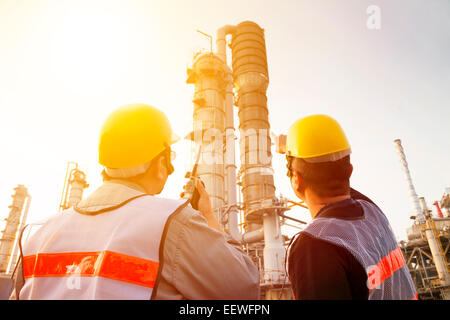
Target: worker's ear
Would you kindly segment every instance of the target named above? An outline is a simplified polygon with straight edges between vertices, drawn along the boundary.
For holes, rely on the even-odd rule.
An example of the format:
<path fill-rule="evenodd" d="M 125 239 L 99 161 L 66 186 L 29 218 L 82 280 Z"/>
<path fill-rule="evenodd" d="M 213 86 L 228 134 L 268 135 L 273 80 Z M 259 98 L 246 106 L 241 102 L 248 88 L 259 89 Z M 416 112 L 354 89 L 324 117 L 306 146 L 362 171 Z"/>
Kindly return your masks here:
<path fill-rule="evenodd" d="M 291 185 L 297 197 L 298 197 L 303 200 L 304 200 L 304 182 L 302 178 L 298 172 L 294 171 L 292 173 L 291 181 Z"/>
<path fill-rule="evenodd" d="M 165 159 L 162 155 L 152 160 L 152 162 L 148 171 L 148 177 L 149 177 L 156 182 L 157 181 L 162 181 L 166 179 L 167 179 L 167 169 L 165 163 Z"/>
<path fill-rule="evenodd" d="M 350 164 L 350 170 L 349 179 L 351 177 L 353 170 L 353 166 L 354 165 Z"/>
<path fill-rule="evenodd" d="M 167 155 L 162 155 L 157 159 L 158 173 L 158 179 L 162 180 L 166 180 L 168 176 L 168 169 L 166 163 L 167 163 L 166 156 Z"/>

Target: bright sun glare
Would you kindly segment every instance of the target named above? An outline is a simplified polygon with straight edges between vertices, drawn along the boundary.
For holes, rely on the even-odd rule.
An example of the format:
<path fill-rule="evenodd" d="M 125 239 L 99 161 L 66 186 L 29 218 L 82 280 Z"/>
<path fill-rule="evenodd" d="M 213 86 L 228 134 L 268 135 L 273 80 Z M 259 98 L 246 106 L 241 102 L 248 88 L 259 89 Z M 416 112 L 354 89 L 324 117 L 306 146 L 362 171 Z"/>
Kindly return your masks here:
<path fill-rule="evenodd" d="M 51 72 L 55 75 L 62 74 L 74 85 L 86 81 L 96 85 L 100 83 L 105 86 L 113 80 L 115 75 L 126 66 L 126 55 L 127 41 L 125 24 L 118 20 L 119 18 L 101 8 L 94 8 L 90 10 L 75 6 L 67 10 L 65 15 L 57 17 L 59 28 L 52 30 L 50 41 Z"/>

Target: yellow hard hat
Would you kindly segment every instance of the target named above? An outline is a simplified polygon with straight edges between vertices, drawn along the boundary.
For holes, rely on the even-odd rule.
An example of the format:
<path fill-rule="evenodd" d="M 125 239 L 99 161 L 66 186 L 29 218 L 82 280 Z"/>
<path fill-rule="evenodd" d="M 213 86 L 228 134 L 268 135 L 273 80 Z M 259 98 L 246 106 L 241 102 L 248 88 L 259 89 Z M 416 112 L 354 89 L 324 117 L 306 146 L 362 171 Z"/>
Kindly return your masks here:
<path fill-rule="evenodd" d="M 351 150 L 350 145 L 342 128 L 336 120 L 329 116 L 320 114 L 305 117 L 296 121 L 289 129 L 286 142 L 286 151 L 287 155 L 303 159 L 309 162 L 315 162 L 336 161 L 350 154 Z"/>
<path fill-rule="evenodd" d="M 173 134 L 170 124 L 165 114 L 157 108 L 143 104 L 129 104 L 121 107 L 112 112 L 105 121 L 101 129 L 99 144 L 99 163 L 104 166 L 110 168 L 127 168 L 141 165 L 151 160 L 169 146 L 179 140 L 177 136 Z"/>

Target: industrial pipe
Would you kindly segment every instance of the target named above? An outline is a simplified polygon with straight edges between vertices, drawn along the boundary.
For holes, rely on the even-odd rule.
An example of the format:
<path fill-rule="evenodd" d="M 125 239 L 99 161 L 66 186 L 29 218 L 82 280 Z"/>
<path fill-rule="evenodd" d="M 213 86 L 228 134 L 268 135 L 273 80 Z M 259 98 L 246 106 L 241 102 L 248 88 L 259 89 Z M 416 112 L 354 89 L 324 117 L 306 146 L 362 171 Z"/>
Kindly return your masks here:
<path fill-rule="evenodd" d="M 264 228 L 261 228 L 256 230 L 248 232 L 247 232 L 241 235 L 241 242 L 244 243 L 252 243 L 260 241 L 264 239 Z"/>
<path fill-rule="evenodd" d="M 433 204 L 436 206 L 438 217 L 442 219 L 443 218 L 444 218 L 438 202 L 439 201 L 435 201 Z"/>
<path fill-rule="evenodd" d="M 239 211 L 237 205 L 236 184 L 237 186 L 235 156 L 235 139 L 233 109 L 234 100 L 233 89 L 233 79 L 231 70 L 226 64 L 226 54 L 225 59 L 226 75 L 225 79 L 226 83 L 225 109 L 226 117 L 225 129 L 226 139 L 225 162 L 225 167 L 227 183 L 227 202 L 229 207 L 228 218 L 228 228 L 230 236 L 236 241 L 245 243 L 251 242 L 255 239 L 260 240 L 258 235 L 254 236 L 248 234 L 245 238 L 241 233 L 238 226 L 238 217 Z"/>
<path fill-rule="evenodd" d="M 226 45 L 226 36 L 233 33 L 236 29 L 236 26 L 232 25 L 225 25 L 217 30 L 216 48 L 216 52 L 217 54 L 222 60 L 225 64 L 227 64 Z"/>

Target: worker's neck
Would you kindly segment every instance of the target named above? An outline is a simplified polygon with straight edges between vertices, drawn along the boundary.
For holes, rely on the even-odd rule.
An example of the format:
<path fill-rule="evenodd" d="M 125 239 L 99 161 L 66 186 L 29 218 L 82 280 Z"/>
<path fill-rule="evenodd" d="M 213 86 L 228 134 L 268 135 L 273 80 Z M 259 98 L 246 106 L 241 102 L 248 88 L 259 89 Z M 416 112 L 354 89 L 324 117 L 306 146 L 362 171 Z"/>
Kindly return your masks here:
<path fill-rule="evenodd" d="M 160 193 L 161 192 L 161 188 L 158 185 L 150 183 L 147 182 L 147 183 L 141 181 L 141 183 L 137 183 L 146 191 L 147 194 L 152 195 L 156 195 Z"/>
<path fill-rule="evenodd" d="M 338 196 L 332 197 L 320 197 L 318 196 L 314 193 L 307 189 L 306 191 L 305 189 L 305 202 L 307 205 L 310 212 L 312 218 L 314 219 L 317 214 L 321 209 L 327 205 L 344 200 L 349 199 L 350 195 L 349 194 L 345 195 Z"/>
<path fill-rule="evenodd" d="M 160 193 L 162 188 L 161 188 L 160 184 L 159 184 L 154 181 L 150 179 L 140 178 L 141 179 L 137 179 L 127 180 L 131 183 L 132 183 L 146 193 L 150 195 L 155 195 Z"/>

